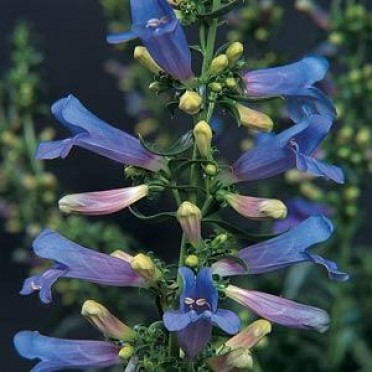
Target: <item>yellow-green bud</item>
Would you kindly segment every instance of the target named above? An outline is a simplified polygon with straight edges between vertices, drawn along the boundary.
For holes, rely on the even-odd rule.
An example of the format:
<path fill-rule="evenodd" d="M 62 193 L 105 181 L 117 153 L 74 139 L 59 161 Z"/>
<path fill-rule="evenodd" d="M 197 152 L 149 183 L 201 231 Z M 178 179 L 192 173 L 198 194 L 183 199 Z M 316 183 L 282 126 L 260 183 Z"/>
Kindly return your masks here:
<path fill-rule="evenodd" d="M 337 135 L 337 139 L 339 144 L 345 144 L 349 142 L 353 136 L 354 132 L 354 130 L 352 127 L 348 126 L 343 126 L 339 131 Z"/>
<path fill-rule="evenodd" d="M 193 130 L 194 138 L 195 138 L 195 142 L 200 154 L 203 158 L 207 158 L 209 154 L 210 150 L 212 137 L 213 135 L 212 130 L 208 123 L 205 121 L 199 121 L 195 126 Z"/>
<path fill-rule="evenodd" d="M 222 234 L 219 234 L 214 238 L 211 245 L 215 247 L 225 243 L 227 241 L 228 237 L 229 236 L 225 233 L 220 233 Z"/>
<path fill-rule="evenodd" d="M 351 154 L 351 149 L 350 147 L 342 146 L 337 150 L 337 154 L 340 158 L 345 159 L 347 159 Z"/>
<path fill-rule="evenodd" d="M 244 47 L 242 43 L 237 41 L 232 43 L 231 43 L 227 49 L 226 50 L 226 55 L 228 59 L 228 67 L 232 67 L 238 62 L 242 55 L 244 51 Z"/>
<path fill-rule="evenodd" d="M 109 310 L 102 305 L 92 300 L 88 300 L 84 302 L 81 310 L 81 314 L 93 325 L 102 333 L 106 336 L 112 338 L 125 341 L 129 341 L 134 339 L 136 335 L 134 331 L 123 323 L 113 315 L 109 311 Z"/>
<path fill-rule="evenodd" d="M 236 108 L 238 111 L 240 117 L 240 121 L 242 125 L 249 128 L 258 130 L 263 131 L 271 131 L 273 127 L 273 123 L 272 119 L 268 116 L 260 112 L 251 109 L 238 103 L 236 104 Z"/>
<path fill-rule="evenodd" d="M 187 239 L 195 248 L 201 240 L 201 221 L 202 215 L 200 210 L 197 206 L 192 203 L 185 201 L 179 207 L 177 211 L 177 219 L 180 224 L 182 229 L 185 234 Z"/>
<path fill-rule="evenodd" d="M 136 46 L 134 50 L 134 59 L 136 60 L 143 65 L 147 69 L 155 74 L 159 74 L 160 72 L 164 72 L 164 70 L 155 62 L 146 48 L 142 46 Z"/>
<path fill-rule="evenodd" d="M 134 348 L 132 345 L 128 344 L 127 344 L 120 349 L 119 353 L 119 357 L 125 360 L 128 360 L 133 356 L 134 352 Z"/>
<path fill-rule="evenodd" d="M 197 267 L 199 264 L 199 260 L 197 256 L 192 254 L 190 255 L 188 255 L 185 260 L 185 265 L 191 267 Z"/>
<path fill-rule="evenodd" d="M 224 53 L 213 59 L 210 66 L 210 70 L 211 74 L 216 75 L 220 74 L 221 73 L 227 68 L 229 63 L 228 58 Z"/>
<path fill-rule="evenodd" d="M 222 85 L 220 83 L 214 82 L 212 84 L 211 82 L 208 86 L 211 91 L 215 93 L 220 93 L 222 90 Z"/>
<path fill-rule="evenodd" d="M 216 166 L 217 165 L 212 164 L 208 164 L 208 165 L 204 167 L 204 171 L 206 175 L 210 176 L 214 176 L 216 175 L 218 170 Z"/>
<path fill-rule="evenodd" d="M 358 207 L 355 205 L 347 205 L 345 209 L 345 212 L 347 216 L 352 217 L 356 216 L 358 212 Z"/>
<path fill-rule="evenodd" d="M 131 266 L 133 270 L 140 274 L 142 277 L 151 282 L 155 282 L 159 280 L 161 276 L 161 274 L 154 263 L 151 258 L 142 253 L 140 253 L 133 257 L 133 258 L 130 262 L 130 266 Z"/>
<path fill-rule="evenodd" d="M 162 89 L 163 85 L 162 83 L 158 82 L 154 82 L 150 83 L 150 84 L 148 88 L 150 92 L 157 93 Z"/>
<path fill-rule="evenodd" d="M 357 199 L 360 195 L 360 189 L 354 186 L 349 186 L 351 187 L 347 187 L 344 191 L 344 196 L 347 201 L 353 201 Z"/>
<path fill-rule="evenodd" d="M 275 199 L 266 199 L 260 203 L 259 208 L 260 213 L 261 213 L 267 217 L 273 218 L 276 219 L 284 219 L 287 215 L 287 209 L 285 205 L 282 201 Z"/>
<path fill-rule="evenodd" d="M 368 145 L 371 140 L 371 135 L 370 131 L 368 127 L 364 127 L 360 129 L 359 129 L 356 135 L 355 140 L 355 141 L 358 145 L 363 146 Z"/>
<path fill-rule="evenodd" d="M 235 79 L 233 78 L 227 78 L 225 81 L 226 87 L 229 89 L 235 89 L 237 85 L 237 83 Z"/>
<path fill-rule="evenodd" d="M 202 97 L 196 92 L 190 91 L 186 91 L 180 98 L 179 105 L 179 109 L 188 114 L 193 115 L 197 114 L 200 110 L 202 106 Z"/>

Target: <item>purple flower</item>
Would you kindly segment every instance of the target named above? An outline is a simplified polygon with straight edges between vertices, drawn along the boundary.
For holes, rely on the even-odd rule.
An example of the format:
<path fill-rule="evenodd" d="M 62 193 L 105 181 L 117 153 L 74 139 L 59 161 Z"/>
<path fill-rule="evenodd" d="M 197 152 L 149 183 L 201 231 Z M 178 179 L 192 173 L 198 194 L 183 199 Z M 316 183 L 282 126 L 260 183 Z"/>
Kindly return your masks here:
<path fill-rule="evenodd" d="M 188 80 L 194 76 L 191 67 L 191 55 L 186 38 L 181 25 L 177 19 L 173 10 L 166 0 L 131 0 L 132 29 L 128 32 L 108 36 L 107 41 L 114 44 L 128 41 L 136 38 L 140 38 L 154 60 L 160 66 L 175 79 L 182 81 Z"/>
<path fill-rule="evenodd" d="M 282 220 L 278 220 L 274 222 L 273 229 L 273 233 L 279 233 L 297 225 L 309 217 L 313 215 L 320 215 L 330 216 L 332 212 L 331 208 L 324 204 L 309 201 L 300 197 L 298 197 L 293 199 L 286 202 L 287 210 L 288 208 L 288 214 L 286 218 Z"/>
<path fill-rule="evenodd" d="M 216 325 L 229 334 L 234 334 L 238 332 L 240 327 L 240 321 L 237 315 L 233 311 L 217 309 L 218 301 L 218 295 L 217 290 L 214 286 L 212 278 L 212 272 L 210 268 L 204 268 L 200 270 L 196 277 L 189 268 L 181 267 L 179 271 L 183 281 L 183 286 L 180 298 L 180 310 L 166 312 L 163 317 L 165 326 L 170 332 L 177 331 L 179 343 L 188 358 L 194 358 L 197 354 L 203 350 L 210 340 L 212 329 L 212 324 Z"/>
<path fill-rule="evenodd" d="M 298 122 L 302 121 L 305 117 L 314 114 L 318 114 L 333 122 L 336 115 L 335 109 L 330 99 L 321 91 L 313 86 L 315 82 L 322 80 L 324 78 L 329 66 L 327 60 L 319 56 L 308 56 L 297 62 L 284 66 L 247 72 L 244 76 L 247 94 L 254 97 L 284 96 L 287 100 L 287 104 L 289 115 L 293 121 Z"/>
<path fill-rule="evenodd" d="M 86 368 L 101 368 L 116 365 L 122 363 L 119 354 L 120 348 L 111 343 L 100 341 L 76 340 L 61 339 L 50 337 L 46 337 L 35 331 L 21 331 L 16 334 L 14 338 L 14 345 L 20 355 L 27 359 L 33 359 L 37 358 L 41 360 L 36 366 L 32 368 L 31 372 L 41 372 L 58 371 L 67 369 Z"/>
<path fill-rule="evenodd" d="M 53 159 L 58 157 L 65 158 L 69 153 L 73 146 L 78 146 L 89 150 L 115 161 L 125 164 L 132 165 L 156 172 L 162 169 L 166 169 L 165 159 L 150 153 L 145 149 L 136 138 L 118 129 L 109 125 L 87 110 L 75 96 L 71 95 L 59 100 L 52 105 L 52 113 L 60 123 L 72 132 L 72 136 L 62 140 L 44 142 L 39 145 L 36 155 L 37 159 Z"/>
<path fill-rule="evenodd" d="M 245 152 L 232 166 L 231 172 L 223 175 L 221 181 L 228 184 L 246 181 L 253 181 L 265 179 L 282 173 L 294 167 L 304 172 L 307 172 L 315 176 L 325 177 L 338 183 L 344 183 L 344 176 L 342 170 L 338 167 L 322 162 L 312 157 L 316 150 L 331 128 L 332 122 L 319 115 L 311 115 L 308 119 L 304 119 L 302 122 L 287 129 L 278 134 L 261 134 L 257 136 L 258 140 L 255 147 Z"/>
<path fill-rule="evenodd" d="M 95 283 L 115 286 L 146 287 L 147 283 L 142 276 L 133 269 L 129 263 L 119 258 L 108 255 L 85 248 L 65 238 L 56 232 L 46 229 L 36 238 L 33 244 L 33 248 L 36 254 L 40 257 L 55 261 L 54 265 L 41 274 L 33 276 L 25 280 L 21 292 L 22 295 L 28 295 L 39 290 L 39 296 L 42 302 L 47 303 L 52 302 L 51 286 L 61 277 L 83 279 Z"/>
<path fill-rule="evenodd" d="M 294 264 L 308 261 L 323 265 L 326 268 L 331 279 L 342 281 L 346 281 L 349 277 L 349 275 L 339 270 L 335 263 L 312 253 L 309 250 L 313 245 L 327 240 L 331 235 L 333 231 L 332 223 L 326 218 L 322 216 L 313 216 L 286 232 L 271 239 L 252 245 L 241 250 L 235 255 L 246 263 L 247 268 L 243 267 L 239 262 L 230 258 L 226 258 L 216 262 L 212 265 L 213 273 L 223 276 L 230 276 L 248 274 L 259 274 L 274 271 L 288 266 Z"/>
<path fill-rule="evenodd" d="M 324 310 L 311 306 L 304 305 L 293 301 L 269 294 L 256 291 L 246 290 L 229 284 L 224 291 L 227 296 L 242 305 L 250 309 L 262 317 L 268 320 L 285 326 L 303 329 L 312 329 L 320 332 L 324 332 L 327 330 L 329 323 L 329 316 Z"/>

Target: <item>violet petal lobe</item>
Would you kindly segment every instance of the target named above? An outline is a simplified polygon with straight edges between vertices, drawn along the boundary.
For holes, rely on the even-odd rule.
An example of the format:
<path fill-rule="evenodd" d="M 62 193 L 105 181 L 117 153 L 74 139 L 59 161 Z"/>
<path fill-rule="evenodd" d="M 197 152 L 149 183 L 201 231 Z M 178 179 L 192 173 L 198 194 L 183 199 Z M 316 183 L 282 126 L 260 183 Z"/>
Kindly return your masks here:
<path fill-rule="evenodd" d="M 212 323 L 220 328 L 225 332 L 229 334 L 235 334 L 239 332 L 241 326 L 241 322 L 240 319 L 233 311 L 221 309 L 219 309 L 213 314 L 212 315 Z"/>

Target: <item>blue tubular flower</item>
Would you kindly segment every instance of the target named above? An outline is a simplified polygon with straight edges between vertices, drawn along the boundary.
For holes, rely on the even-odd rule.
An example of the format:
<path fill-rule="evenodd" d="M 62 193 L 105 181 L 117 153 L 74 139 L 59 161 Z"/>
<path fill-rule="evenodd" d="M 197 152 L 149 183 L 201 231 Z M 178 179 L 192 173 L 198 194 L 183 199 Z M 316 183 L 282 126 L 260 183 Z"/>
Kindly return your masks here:
<path fill-rule="evenodd" d="M 213 273 L 223 276 L 230 276 L 246 274 L 258 274 L 277 270 L 293 264 L 308 261 L 323 265 L 327 270 L 330 278 L 339 281 L 346 281 L 349 277 L 349 275 L 339 270 L 336 264 L 308 251 L 313 245 L 327 240 L 331 235 L 333 231 L 332 223 L 326 218 L 322 216 L 313 216 L 298 225 L 290 230 L 274 238 L 245 248 L 239 251 L 236 256 L 246 262 L 248 268 L 245 268 L 238 262 L 228 258 L 220 260 L 212 265 Z"/>
<path fill-rule="evenodd" d="M 280 174 L 294 167 L 301 171 L 310 173 L 314 176 L 321 176 L 339 183 L 344 183 L 344 176 L 342 170 L 335 166 L 324 163 L 316 159 L 312 156 L 319 145 L 330 130 L 332 122 L 319 115 L 312 115 L 307 119 L 303 120 L 302 122 L 287 129 L 276 135 L 272 134 L 259 134 L 256 146 L 252 149 L 244 153 L 232 166 L 232 173 L 223 175 L 222 182 L 229 184 L 238 182 L 259 180 Z"/>
<path fill-rule="evenodd" d="M 72 132 L 73 136 L 63 140 L 43 142 L 38 146 L 36 157 L 39 159 L 53 159 L 59 157 L 64 158 L 67 156 L 74 145 L 84 148 L 123 164 L 133 165 L 156 172 L 166 167 L 164 158 L 152 154 L 143 148 L 139 141 L 132 136 L 122 131 L 111 126 L 100 119 L 86 109 L 76 97 L 70 95 L 59 100 L 53 104 L 52 109 L 53 114 L 59 122 Z"/>
<path fill-rule="evenodd" d="M 237 315 L 233 311 L 217 309 L 218 301 L 218 294 L 212 279 L 212 272 L 210 268 L 202 268 L 196 277 L 191 270 L 182 266 L 179 271 L 183 281 L 183 285 L 182 292 L 180 296 L 180 310 L 174 311 L 168 311 L 164 314 L 163 318 L 165 326 L 170 332 L 177 331 L 179 343 L 188 358 L 193 358 L 206 347 L 211 336 L 212 324 L 216 325 L 229 334 L 234 334 L 238 332 L 240 327 L 240 321 Z"/>
<path fill-rule="evenodd" d="M 31 369 L 31 372 L 40 372 L 59 371 L 67 369 L 86 368 L 101 368 L 120 364 L 121 360 L 119 355 L 120 348 L 109 342 L 95 341 L 61 339 L 50 337 L 46 337 L 35 331 L 21 331 L 16 334 L 14 338 L 14 344 L 19 354 L 25 358 L 29 359 L 33 359 L 37 358 L 41 360 L 36 366 Z"/>
<path fill-rule="evenodd" d="M 263 97 L 278 96 L 282 95 L 286 97 L 289 114 L 292 120 L 299 122 L 306 116 L 313 114 L 318 114 L 332 121 L 333 121 L 336 115 L 335 109 L 330 99 L 321 91 L 317 88 L 313 87 L 314 83 L 324 78 L 329 66 L 327 60 L 319 56 L 309 56 L 295 63 L 279 67 L 247 72 L 244 76 L 247 94 L 254 97 Z"/>
<path fill-rule="evenodd" d="M 191 55 L 185 35 L 181 26 L 175 15 L 173 10 L 166 0 L 131 0 L 132 27 L 131 31 L 114 35 L 108 36 L 107 41 L 114 44 L 128 41 L 138 37 L 140 38 L 154 60 L 169 74 L 174 78 L 181 81 L 186 81 L 194 76 L 191 67 Z"/>
<path fill-rule="evenodd" d="M 41 274 L 33 276 L 25 280 L 20 294 L 27 295 L 39 290 L 39 296 L 42 302 L 47 303 L 52 302 L 51 286 L 61 277 L 83 279 L 95 283 L 115 286 L 146 287 L 147 284 L 143 277 L 134 270 L 129 263 L 121 259 L 85 248 L 65 238 L 56 232 L 49 230 L 44 230 L 35 240 L 33 244 L 33 248 L 36 254 L 40 257 L 55 261 L 54 265 Z"/>
<path fill-rule="evenodd" d="M 288 210 L 288 214 L 286 218 L 282 220 L 275 220 L 273 227 L 273 233 L 280 233 L 288 229 L 297 225 L 309 217 L 313 215 L 318 215 L 320 214 L 329 217 L 332 212 L 331 208 L 324 204 L 312 202 L 299 197 L 290 200 L 285 203 Z"/>

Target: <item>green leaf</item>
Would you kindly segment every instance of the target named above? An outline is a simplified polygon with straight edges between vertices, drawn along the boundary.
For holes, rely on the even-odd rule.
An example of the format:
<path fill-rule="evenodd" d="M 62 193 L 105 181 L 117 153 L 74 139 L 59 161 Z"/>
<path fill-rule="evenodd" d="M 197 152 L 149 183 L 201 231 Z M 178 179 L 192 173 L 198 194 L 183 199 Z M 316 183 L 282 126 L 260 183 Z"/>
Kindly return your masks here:
<path fill-rule="evenodd" d="M 218 218 L 208 217 L 210 218 L 203 218 L 203 222 L 206 223 L 217 225 L 225 230 L 235 234 L 236 237 L 249 242 L 255 243 L 267 240 L 275 237 L 280 234 L 262 234 L 250 233 L 228 222 Z"/>
<path fill-rule="evenodd" d="M 134 207 L 129 207 L 130 212 L 136 217 L 144 221 L 159 222 L 163 222 L 173 218 L 176 218 L 176 213 L 174 212 L 162 212 L 154 215 L 146 216 L 136 208 Z"/>
<path fill-rule="evenodd" d="M 271 101 L 279 98 L 284 99 L 284 97 L 280 96 L 265 97 L 259 98 L 255 98 L 244 95 L 240 95 L 232 94 L 227 93 L 226 96 L 231 99 L 239 102 L 258 103 Z"/>
<path fill-rule="evenodd" d="M 194 144 L 194 138 L 192 132 L 193 131 L 189 131 L 183 135 L 173 144 L 169 148 L 165 149 L 160 149 L 156 143 L 152 143 L 147 141 L 139 134 L 139 139 L 143 147 L 150 152 L 157 155 L 164 156 L 173 156 L 178 155 L 184 152 L 189 149 Z"/>
<path fill-rule="evenodd" d="M 214 10 L 213 11 L 199 14 L 200 17 L 209 18 L 216 18 L 226 14 L 227 13 L 233 9 L 240 0 L 234 0 L 226 4 L 224 4 Z"/>
<path fill-rule="evenodd" d="M 238 110 L 236 107 L 236 101 L 229 99 L 224 99 L 220 101 L 219 100 L 219 104 L 231 114 L 238 124 L 240 127 L 241 125 L 241 118 Z"/>
<path fill-rule="evenodd" d="M 196 51 L 202 54 L 203 56 L 204 54 L 204 53 L 202 49 L 199 45 L 192 45 L 188 47 L 193 51 Z"/>

